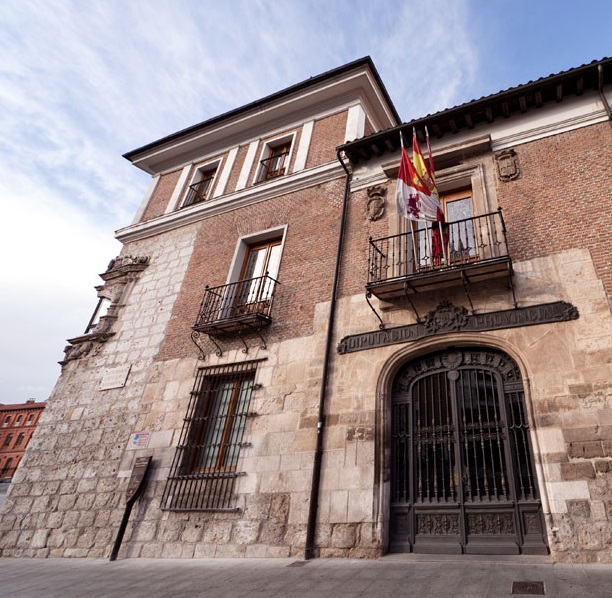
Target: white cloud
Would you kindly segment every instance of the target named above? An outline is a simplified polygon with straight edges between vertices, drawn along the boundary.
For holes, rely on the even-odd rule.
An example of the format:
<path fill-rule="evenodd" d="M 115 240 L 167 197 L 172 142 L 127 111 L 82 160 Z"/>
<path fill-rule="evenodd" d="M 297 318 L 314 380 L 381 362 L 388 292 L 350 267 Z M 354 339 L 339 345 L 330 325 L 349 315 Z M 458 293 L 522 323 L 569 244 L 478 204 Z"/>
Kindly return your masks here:
<path fill-rule="evenodd" d="M 121 249 L 112 237 L 113 230 L 130 223 L 150 180 L 121 157 L 125 152 L 366 55 L 371 55 L 402 118 L 409 120 L 436 111 L 501 88 L 497 61 L 503 58 L 530 19 L 515 18 L 514 30 L 507 26 L 517 11 L 502 12 L 483 0 L 391 0 L 383 3 L 348 0 L 129 0 L 22 0 L 0 2 L 0 189 L 3 265 L 0 269 L 0 316 L 5 331 L 0 342 L 0 402 L 17 402 L 33 395 L 43 399 L 54 383 L 65 338 L 80 334 L 95 303 L 94 285 L 101 283 L 97 275 Z M 538 27 L 555 15 L 553 2 L 530 4 L 530 11 L 540 10 Z M 594 31 L 579 38 L 581 49 L 599 39 L 604 49 L 606 37 Z M 528 54 L 533 36 L 521 38 L 521 52 Z M 607 34 L 604 17 L 588 25 Z M 567 35 L 558 42 L 567 51 Z M 598 50 L 591 60 L 607 53 Z"/>

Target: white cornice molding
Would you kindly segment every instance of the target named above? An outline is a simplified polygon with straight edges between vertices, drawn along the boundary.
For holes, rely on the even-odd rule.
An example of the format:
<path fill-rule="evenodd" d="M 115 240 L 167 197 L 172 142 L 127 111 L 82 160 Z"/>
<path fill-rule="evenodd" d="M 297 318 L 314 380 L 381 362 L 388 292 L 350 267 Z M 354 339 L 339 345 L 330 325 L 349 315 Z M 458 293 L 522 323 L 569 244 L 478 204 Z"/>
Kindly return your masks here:
<path fill-rule="evenodd" d="M 260 184 L 202 203 L 198 203 L 148 221 L 117 230 L 114 237 L 123 244 L 147 238 L 158 234 L 167 232 L 226 212 L 288 194 L 337 179 L 346 176 L 342 167 L 338 162 L 331 162 L 321 166 L 282 177 L 266 183 Z"/>
<path fill-rule="evenodd" d="M 583 114 L 559 121 L 543 125 L 538 127 L 534 127 L 509 135 L 493 135 L 492 144 L 492 151 L 495 152 L 505 149 L 551 136 L 561 134 L 569 131 L 604 122 L 608 120 L 605 110 L 601 110 L 599 113 L 593 113 Z"/>

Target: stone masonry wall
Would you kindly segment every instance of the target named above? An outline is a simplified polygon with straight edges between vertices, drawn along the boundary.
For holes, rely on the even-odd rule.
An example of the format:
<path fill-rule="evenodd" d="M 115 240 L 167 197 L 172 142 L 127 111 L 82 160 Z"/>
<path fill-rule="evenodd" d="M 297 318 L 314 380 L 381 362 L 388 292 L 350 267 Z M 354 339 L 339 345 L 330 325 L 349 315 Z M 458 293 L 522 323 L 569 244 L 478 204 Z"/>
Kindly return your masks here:
<path fill-rule="evenodd" d="M 334 356 L 332 387 L 325 436 L 325 453 L 319 524 L 320 552 L 322 556 L 375 556 L 386 551 L 388 519 L 387 479 L 383 478 L 386 439 L 381 438 L 382 423 L 389 408 L 391 380 L 381 387 L 381 373 L 400 363 L 447 346 L 476 345 L 490 346 L 506 351 L 523 369 L 527 407 L 530 417 L 537 470 L 553 559 L 571 562 L 611 562 L 612 529 L 612 319 L 603 287 L 588 250 L 572 250 L 514 264 L 517 295 L 522 306 L 564 300 L 576 305 L 580 313 L 579 320 L 479 333 L 453 333 L 404 344 Z M 378 322 L 361 294 L 342 299 L 339 313 L 336 342 L 345 335 L 377 329 Z M 486 311 L 512 308 L 508 291 L 485 285 L 480 293 L 473 289 L 476 308 Z M 408 305 L 399 303 L 382 311 L 388 326 L 404 325 L 416 321 Z M 461 288 L 447 291 L 442 296 L 457 305 L 465 304 L 465 296 Z M 435 296 L 430 302 L 432 309 L 436 304 Z"/>
<path fill-rule="evenodd" d="M 194 230 L 188 228 L 152 241 L 135 243 L 129 248 L 131 255 L 149 255 L 151 264 L 139 275 L 128 303 L 119 309 L 119 317 L 113 330 L 115 336 L 85 356 L 66 364 L 11 487 L 0 517 L 0 555 L 5 556 L 106 556 L 123 513 L 126 480 L 118 478 L 121 460 L 130 434 L 134 432 L 141 412 L 148 407 L 142 400 L 142 389 L 164 334 L 192 249 Z M 101 380 L 107 371 L 132 365 L 124 388 L 99 390 Z M 154 434 L 151 440 L 153 445 L 166 439 Z"/>

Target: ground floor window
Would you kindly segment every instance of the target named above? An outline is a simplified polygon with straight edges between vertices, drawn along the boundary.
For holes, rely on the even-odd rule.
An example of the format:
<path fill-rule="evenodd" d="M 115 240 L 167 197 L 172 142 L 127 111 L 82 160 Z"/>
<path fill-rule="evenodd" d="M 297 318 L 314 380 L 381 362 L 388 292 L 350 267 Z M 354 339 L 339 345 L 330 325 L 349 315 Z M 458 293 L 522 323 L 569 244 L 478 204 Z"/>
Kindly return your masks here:
<path fill-rule="evenodd" d="M 197 376 L 175 456 L 162 500 L 162 508 L 172 510 L 220 510 L 233 509 L 234 487 L 236 479 L 243 474 L 238 471 L 239 457 L 249 412 L 249 407 L 254 384 L 257 361 L 225 366 L 200 368 Z"/>

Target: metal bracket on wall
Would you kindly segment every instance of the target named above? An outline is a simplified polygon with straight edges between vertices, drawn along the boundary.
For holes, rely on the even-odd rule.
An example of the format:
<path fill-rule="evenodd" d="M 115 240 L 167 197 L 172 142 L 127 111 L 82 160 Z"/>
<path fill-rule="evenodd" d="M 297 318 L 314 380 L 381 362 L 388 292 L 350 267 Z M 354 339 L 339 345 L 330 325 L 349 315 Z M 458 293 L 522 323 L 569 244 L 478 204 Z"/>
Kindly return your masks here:
<path fill-rule="evenodd" d="M 372 292 L 369 290 L 367 290 L 365 295 L 367 303 L 376 316 L 379 321 L 380 322 L 379 327 L 381 330 L 385 329 L 385 325 L 381 317 L 378 313 L 377 311 L 372 304 L 370 300 L 372 296 Z"/>

